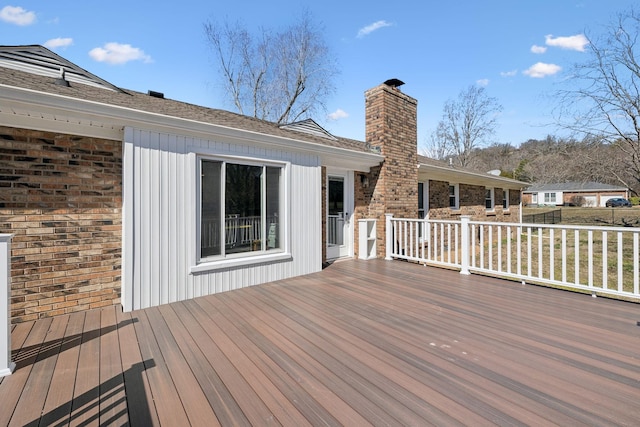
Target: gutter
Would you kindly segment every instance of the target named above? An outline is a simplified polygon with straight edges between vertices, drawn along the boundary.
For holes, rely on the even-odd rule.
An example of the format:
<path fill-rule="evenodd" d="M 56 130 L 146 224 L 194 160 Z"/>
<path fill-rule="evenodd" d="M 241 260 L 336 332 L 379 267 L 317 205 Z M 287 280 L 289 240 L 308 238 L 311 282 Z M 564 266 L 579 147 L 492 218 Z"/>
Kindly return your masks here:
<path fill-rule="evenodd" d="M 438 176 L 446 178 L 447 176 L 456 175 L 461 175 L 472 179 L 476 181 L 480 181 L 489 184 L 501 183 L 505 184 L 509 184 L 509 188 L 522 190 L 531 184 L 507 178 L 492 175 L 460 170 L 445 166 L 439 166 L 422 163 L 417 165 L 419 169 L 428 170 L 433 170 L 438 172 Z"/>

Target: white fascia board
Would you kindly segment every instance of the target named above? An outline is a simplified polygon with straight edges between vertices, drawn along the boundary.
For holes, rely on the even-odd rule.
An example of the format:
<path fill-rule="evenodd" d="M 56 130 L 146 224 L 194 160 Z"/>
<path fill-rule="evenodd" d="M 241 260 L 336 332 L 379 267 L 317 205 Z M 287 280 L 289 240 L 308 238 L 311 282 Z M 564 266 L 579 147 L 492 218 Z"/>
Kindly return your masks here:
<path fill-rule="evenodd" d="M 282 137 L 192 120 L 81 99 L 4 85 L 0 85 L 0 98 L 3 102 L 3 112 L 0 123 L 9 126 L 23 126 L 39 116 L 41 120 L 46 115 L 48 123 L 40 121 L 38 130 L 48 130 L 71 133 L 75 131 L 82 131 L 85 136 L 104 137 L 109 134 L 111 140 L 116 133 L 122 137 L 124 127 L 142 128 L 167 133 L 206 139 L 215 138 L 233 142 L 280 149 L 292 152 L 312 153 L 320 157 L 323 165 L 349 168 L 355 170 L 366 171 L 382 162 L 384 157 L 378 154 L 359 152 L 296 139 Z M 26 120 L 16 114 L 3 113 L 5 109 L 14 107 L 20 110 L 33 112 L 33 118 Z M 50 125 L 50 129 L 43 128 Z"/>
<path fill-rule="evenodd" d="M 530 185 L 524 182 L 488 174 L 482 174 L 473 172 L 458 170 L 450 167 L 425 164 L 418 164 L 419 174 L 426 178 L 439 180 L 447 182 L 454 182 L 458 183 L 479 185 L 489 187 L 496 187 L 508 189 L 515 189 L 520 190 Z"/>

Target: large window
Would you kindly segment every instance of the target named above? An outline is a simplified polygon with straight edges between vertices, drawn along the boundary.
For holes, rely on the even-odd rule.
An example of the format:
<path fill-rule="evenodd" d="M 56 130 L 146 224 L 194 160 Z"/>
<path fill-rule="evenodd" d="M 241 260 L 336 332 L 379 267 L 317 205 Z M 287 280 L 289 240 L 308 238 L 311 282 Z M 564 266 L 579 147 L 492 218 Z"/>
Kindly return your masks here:
<path fill-rule="evenodd" d="M 200 159 L 201 176 L 200 249 L 200 258 L 242 256 L 236 254 L 262 253 L 281 249 L 282 233 L 280 221 L 281 206 L 282 166 L 246 164 L 220 160 Z"/>
<path fill-rule="evenodd" d="M 451 184 L 450 182 L 449 187 L 449 207 L 452 209 L 459 209 L 459 185 L 457 184 Z"/>

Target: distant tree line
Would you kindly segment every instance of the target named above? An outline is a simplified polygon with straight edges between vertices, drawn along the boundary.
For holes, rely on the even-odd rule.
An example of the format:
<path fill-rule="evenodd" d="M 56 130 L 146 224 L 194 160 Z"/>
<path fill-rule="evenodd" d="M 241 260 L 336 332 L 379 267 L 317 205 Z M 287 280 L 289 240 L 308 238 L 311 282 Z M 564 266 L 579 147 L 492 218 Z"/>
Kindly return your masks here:
<path fill-rule="evenodd" d="M 628 187 L 636 194 L 640 194 L 640 184 L 632 168 L 627 167 L 628 163 L 627 154 L 615 143 L 608 143 L 605 138 L 588 137 L 581 140 L 551 136 L 541 140 L 531 139 L 516 147 L 510 144 L 494 144 L 487 147 L 474 149 L 466 167 L 479 172 L 486 172 L 492 170 L 500 170 L 502 176 L 533 183 L 582 182 L 592 181 Z"/>

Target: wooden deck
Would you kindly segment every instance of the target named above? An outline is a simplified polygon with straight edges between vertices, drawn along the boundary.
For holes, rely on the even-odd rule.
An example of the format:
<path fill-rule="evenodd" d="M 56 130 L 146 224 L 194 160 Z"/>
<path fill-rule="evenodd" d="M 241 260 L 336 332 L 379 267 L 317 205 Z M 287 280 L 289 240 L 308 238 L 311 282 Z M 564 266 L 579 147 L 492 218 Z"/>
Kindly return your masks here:
<path fill-rule="evenodd" d="M 120 425 L 145 426 L 284 425 L 288 426 L 359 425 L 549 425 L 640 426 L 640 305 L 477 276 L 462 276 L 455 272 L 402 262 L 352 260 L 336 263 L 317 274 L 125 314 L 114 307 L 15 325 L 12 334 L 16 372 L 0 381 L 0 426 Z"/>

